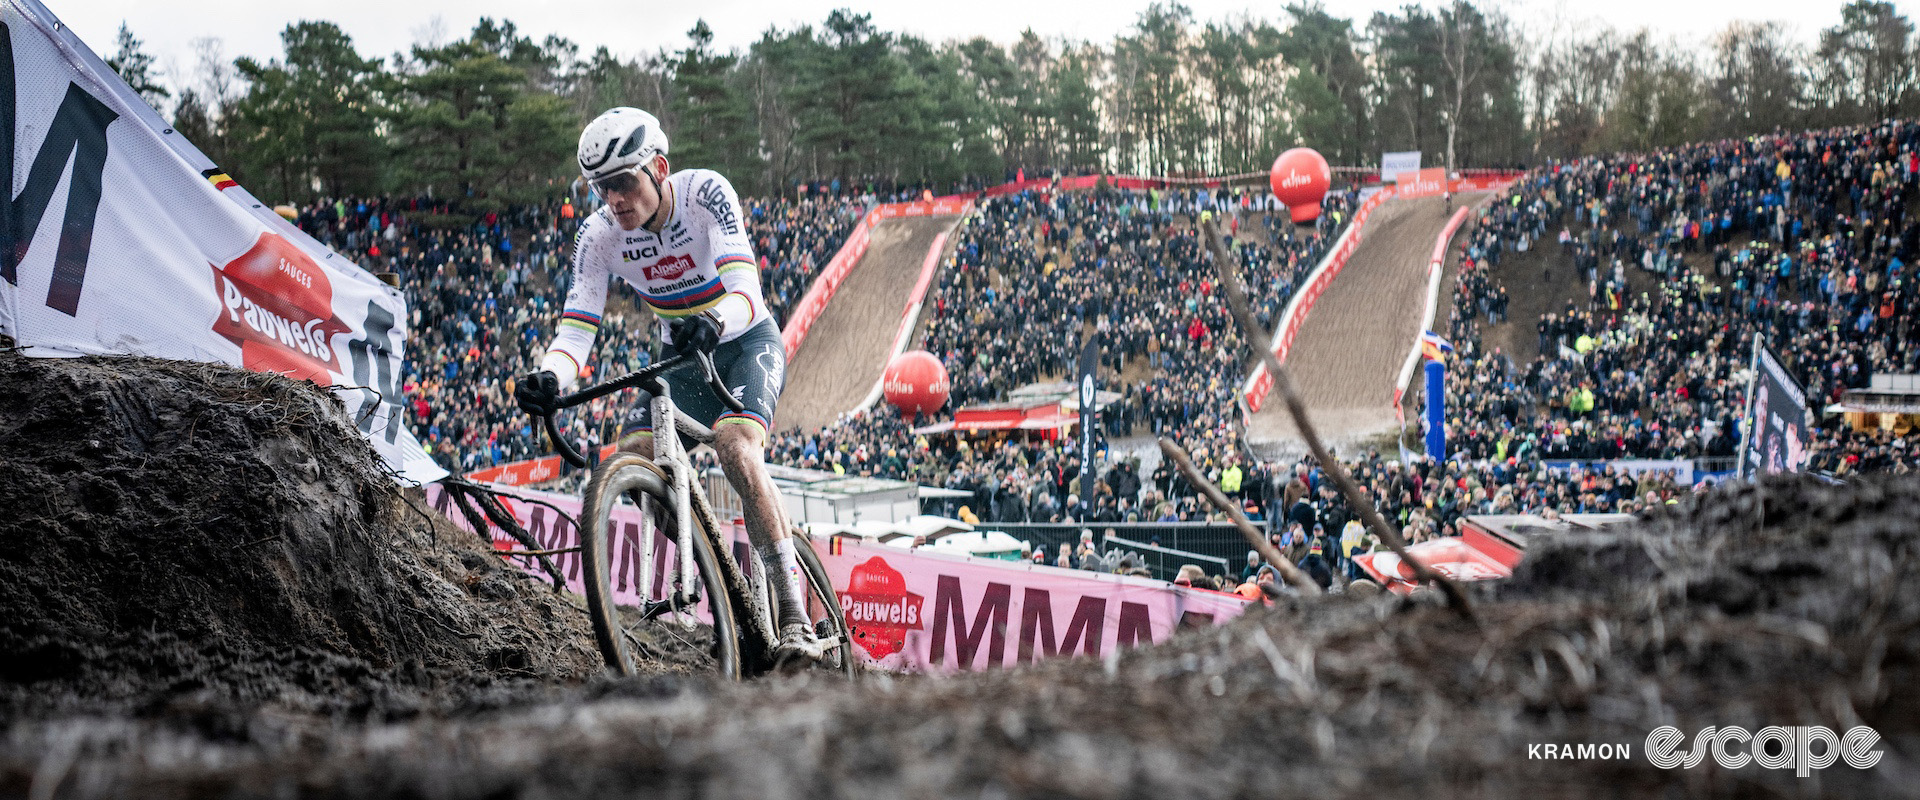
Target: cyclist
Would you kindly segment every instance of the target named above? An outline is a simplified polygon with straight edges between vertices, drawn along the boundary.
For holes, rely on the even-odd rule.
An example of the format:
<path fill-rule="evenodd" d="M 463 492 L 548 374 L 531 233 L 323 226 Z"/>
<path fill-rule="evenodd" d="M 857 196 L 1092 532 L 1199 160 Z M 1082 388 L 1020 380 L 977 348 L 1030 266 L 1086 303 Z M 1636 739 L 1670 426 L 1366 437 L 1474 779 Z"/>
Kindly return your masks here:
<path fill-rule="evenodd" d="M 551 414 L 556 397 L 575 383 L 597 332 L 611 276 L 619 276 L 635 289 L 660 321 L 667 348 L 679 355 L 710 353 L 721 379 L 746 410 L 724 413 L 696 363 L 690 361 L 664 375 L 677 405 L 689 416 L 715 429 L 714 447 L 731 485 L 742 499 L 748 535 L 770 575 L 781 576 L 778 658 L 820 659 L 823 648 L 807 622 L 800 571 L 782 502 L 763 465 L 766 438 L 784 382 L 786 359 L 780 331 L 767 308 L 740 204 L 727 178 L 702 168 L 670 173 L 667 137 L 653 114 L 621 106 L 599 115 L 580 135 L 577 167 L 605 204 L 585 219 L 575 238 L 572 282 L 557 332 L 537 371 L 521 379 L 514 392 L 522 409 L 535 416 Z M 651 458 L 654 432 L 650 394 L 644 392 L 622 422 L 618 448 Z"/>

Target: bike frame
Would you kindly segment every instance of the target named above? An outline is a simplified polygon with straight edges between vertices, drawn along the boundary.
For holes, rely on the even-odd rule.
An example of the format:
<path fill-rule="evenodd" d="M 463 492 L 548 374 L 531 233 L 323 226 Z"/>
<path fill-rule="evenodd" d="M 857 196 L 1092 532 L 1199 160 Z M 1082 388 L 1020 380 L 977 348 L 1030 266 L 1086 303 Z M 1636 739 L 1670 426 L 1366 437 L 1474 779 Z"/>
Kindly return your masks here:
<path fill-rule="evenodd" d="M 691 605 L 694 587 L 700 579 L 694 559 L 691 536 L 704 535 L 694 519 L 696 501 L 710 510 L 712 504 L 694 478 L 695 468 L 681 434 L 701 444 L 712 445 L 716 436 L 712 429 L 681 414 L 671 395 L 671 388 L 663 383 L 653 399 L 652 414 L 655 425 L 652 461 L 668 472 L 673 517 L 676 528 L 676 566 L 672 599 L 674 610 Z M 771 641 L 775 636 L 768 601 L 764 565 L 751 558 L 739 565 L 755 590 L 753 598 L 742 598 L 755 612 L 753 622 L 766 640 Z M 643 587 L 652 585 L 653 537 L 643 536 L 645 543 L 641 551 Z M 644 516 L 652 500 L 642 493 L 637 499 Z M 715 546 L 728 544 L 723 537 Z M 660 431 L 670 431 L 663 437 Z"/>
<path fill-rule="evenodd" d="M 712 445 L 716 437 L 712 429 L 682 414 L 673 399 L 671 386 L 659 378 L 684 360 L 677 357 L 559 400 L 556 407 L 573 407 L 627 388 L 644 387 L 653 394 L 651 410 L 655 428 L 651 461 L 667 478 L 676 551 L 672 589 L 666 599 L 654 602 L 650 597 L 654 576 L 654 536 L 642 535 L 636 545 L 639 549 L 642 616 L 649 620 L 668 613 L 684 614 L 698 598 L 697 589 L 701 580 L 692 537 L 708 535 L 702 521 L 713 525 L 715 551 L 729 551 L 708 497 L 695 479 L 695 470 L 682 435 L 697 443 Z M 771 595 L 765 568 L 753 557 L 735 565 L 752 591 L 740 599 L 762 641 L 776 640 L 773 612 L 778 599 Z M 585 469 L 589 461 L 562 436 L 552 414 L 542 418 L 548 433 L 565 461 Z M 706 372 L 708 386 L 724 404 L 738 412 L 742 406 L 723 386 L 708 355 L 693 356 Z M 653 520 L 653 497 L 637 491 L 628 498 L 638 504 L 644 519 Z"/>

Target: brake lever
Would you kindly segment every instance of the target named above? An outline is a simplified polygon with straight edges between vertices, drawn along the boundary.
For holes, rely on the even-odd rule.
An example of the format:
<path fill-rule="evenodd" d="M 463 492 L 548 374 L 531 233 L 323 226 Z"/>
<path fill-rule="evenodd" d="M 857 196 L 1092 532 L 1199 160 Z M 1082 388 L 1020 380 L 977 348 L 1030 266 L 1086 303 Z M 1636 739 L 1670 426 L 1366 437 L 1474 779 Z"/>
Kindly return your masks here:
<path fill-rule="evenodd" d="M 696 353 L 696 357 L 704 371 L 708 385 L 712 391 L 728 409 L 736 413 L 746 411 L 743 403 L 732 395 L 720 377 L 709 353 Z"/>
<path fill-rule="evenodd" d="M 550 414 L 541 418 L 548 435 L 564 461 L 577 468 L 586 468 L 589 464 L 587 458 L 572 446 L 572 443 L 558 430 L 555 414 Z"/>

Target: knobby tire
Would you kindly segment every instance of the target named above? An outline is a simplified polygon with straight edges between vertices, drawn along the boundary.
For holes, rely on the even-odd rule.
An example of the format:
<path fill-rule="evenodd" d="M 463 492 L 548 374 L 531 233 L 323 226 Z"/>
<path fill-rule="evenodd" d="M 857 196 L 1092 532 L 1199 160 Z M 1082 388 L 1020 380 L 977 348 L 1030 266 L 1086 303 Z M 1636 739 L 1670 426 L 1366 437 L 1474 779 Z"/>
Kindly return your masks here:
<path fill-rule="evenodd" d="M 824 633 L 840 638 L 840 645 L 829 653 L 825 667 L 853 678 L 859 671 L 858 659 L 854 657 L 852 636 L 846 622 L 844 609 L 841 605 L 821 561 L 807 536 L 797 531 L 793 534 L 796 554 L 807 580 L 810 599 L 820 604 L 831 629 Z"/>
<path fill-rule="evenodd" d="M 635 674 L 635 665 L 613 597 L 610 563 L 614 533 L 610 515 L 619 497 L 631 495 L 637 504 L 641 493 L 655 498 L 654 508 L 662 513 L 672 505 L 667 481 L 651 461 L 637 454 L 620 453 L 602 462 L 593 474 L 585 493 L 583 515 L 586 528 L 581 534 L 585 597 L 597 646 L 609 670 L 622 676 Z M 712 652 L 719 674 L 731 681 L 741 677 L 740 645 L 732 598 L 713 548 L 710 532 L 698 529 L 691 537 L 695 564 L 712 617 L 714 642 Z M 649 597 L 651 587 L 641 587 L 640 596 Z M 670 531 L 672 526 L 661 526 L 659 530 Z"/>

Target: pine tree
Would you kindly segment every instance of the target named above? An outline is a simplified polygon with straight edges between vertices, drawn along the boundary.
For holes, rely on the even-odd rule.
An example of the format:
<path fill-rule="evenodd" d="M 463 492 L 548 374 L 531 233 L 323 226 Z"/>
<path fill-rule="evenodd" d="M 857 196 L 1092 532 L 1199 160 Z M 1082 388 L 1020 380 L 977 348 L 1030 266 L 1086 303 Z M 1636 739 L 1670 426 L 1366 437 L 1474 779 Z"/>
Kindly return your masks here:
<path fill-rule="evenodd" d="M 443 196 L 460 197 L 470 209 L 496 208 L 512 201 L 557 193 L 574 177 L 571 155 L 582 123 L 563 98 L 534 89 L 534 74 L 553 67 L 548 52 L 518 33 L 512 23 L 482 18 L 468 38 L 437 47 L 414 46 L 411 56 L 411 73 L 401 80 L 402 101 L 394 119 L 402 185 L 425 187 Z"/>
<path fill-rule="evenodd" d="M 296 199 L 369 195 L 383 190 L 386 146 L 378 131 L 389 81 L 379 61 L 359 57 L 349 36 L 332 22 L 301 22 L 288 26 L 281 34 L 286 60 L 261 63 L 246 57 L 235 62 L 238 72 L 249 82 L 249 91 L 234 106 L 230 128 L 236 176 L 262 196 Z"/>
<path fill-rule="evenodd" d="M 688 31 L 689 43 L 671 63 L 675 93 L 671 105 L 673 124 L 669 131 L 673 134 L 672 162 L 676 168 L 710 168 L 721 172 L 743 190 L 756 184 L 762 171 L 756 132 L 747 98 L 735 83 L 738 55 L 711 53 L 713 32 L 703 19 Z"/>
<path fill-rule="evenodd" d="M 170 97 L 170 93 L 159 83 L 160 74 L 155 67 L 155 58 L 144 52 L 142 42 L 135 37 L 127 24 L 123 20 L 116 38 L 116 53 L 105 61 L 124 81 L 150 105 L 157 108 L 161 101 Z"/>

